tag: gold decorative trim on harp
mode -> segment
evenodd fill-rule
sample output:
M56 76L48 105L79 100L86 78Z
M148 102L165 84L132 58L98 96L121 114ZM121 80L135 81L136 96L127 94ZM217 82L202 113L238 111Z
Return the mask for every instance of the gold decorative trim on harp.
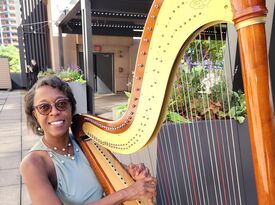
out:
M122 118L114 122L89 115L77 115L74 119L73 132L78 136L84 133L97 143L112 151L125 154L134 152L142 148L152 141L157 134L162 124L171 90L171 86L178 63L178 56L183 52L190 41L203 29L219 22L234 22L238 30L238 34L246 99L248 110L248 118L254 167L259 205L275 204L275 155L274 151L275 143L274 133L275 131L272 102L270 95L268 66L264 22L266 13L265 0L191 0L187 1L179 0L155 0L148 15L138 52L131 98L126 112Z

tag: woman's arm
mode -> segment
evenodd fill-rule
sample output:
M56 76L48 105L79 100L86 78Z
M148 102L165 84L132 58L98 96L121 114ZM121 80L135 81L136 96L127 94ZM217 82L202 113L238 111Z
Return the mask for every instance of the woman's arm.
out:
M59 199L56 194L52 184L49 179L49 171L48 173L49 168L46 163L42 156L33 152L32 152L24 158L20 166L21 175L22 175L24 182L27 187L31 200L33 205L61 205L63 204Z
M20 166L20 171L29 192L31 199L33 205L64 205L61 201L57 196L50 180L50 166L43 155L37 154L37 152L32 152L24 158ZM143 176L140 180L139 178L135 183L128 187L119 191L109 195L97 201L92 203L88 203L87 205L119 205L126 201L137 200L147 198L151 203L156 195L156 179L150 176L148 177ZM139 172L138 170L143 170L139 175L144 172L144 169L138 165L129 165L132 167L129 169L133 169Z

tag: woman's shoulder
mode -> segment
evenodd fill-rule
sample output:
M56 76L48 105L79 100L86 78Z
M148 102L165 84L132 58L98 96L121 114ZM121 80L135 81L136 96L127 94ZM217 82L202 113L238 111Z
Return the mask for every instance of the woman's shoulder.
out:
M29 152L23 159L20 166L26 167L39 166L43 165L43 161L45 160L43 160L44 156L43 158L43 154L42 152L44 151L31 151L33 152Z
M32 194L33 195L42 191L43 192L42 190L47 191L47 184L52 184L52 181L50 180L52 175L49 171L51 167L50 166L47 162L45 155L45 151L32 151L34 152L29 152L23 159L20 165L20 172L22 176L24 182Z
M28 172L29 173L39 173L41 174L46 173L47 168L48 164L46 161L46 159L47 155L46 155L45 151L33 151L31 152L30 152L25 156L20 164L20 171L24 176L24 173Z

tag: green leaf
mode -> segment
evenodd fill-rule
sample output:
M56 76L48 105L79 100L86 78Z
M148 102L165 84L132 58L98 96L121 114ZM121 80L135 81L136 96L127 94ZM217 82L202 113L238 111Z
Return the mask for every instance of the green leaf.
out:
M190 120L186 119L178 113L174 112L169 112L168 110L167 115L167 119L170 121L177 123L190 123Z
M236 116L236 111L235 107L232 107L228 113L228 114L231 118L235 116Z
M124 92L125 94L129 99L131 95L131 92L125 91Z
M243 123L245 119L246 118L242 116L238 116L236 119L239 123Z

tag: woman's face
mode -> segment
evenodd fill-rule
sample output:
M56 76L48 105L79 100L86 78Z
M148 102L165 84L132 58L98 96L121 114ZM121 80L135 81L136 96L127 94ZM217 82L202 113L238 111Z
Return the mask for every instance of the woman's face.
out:
M64 137L68 136L72 118L71 109L71 105L69 102L67 97L58 89L53 88L50 86L42 86L36 90L34 98L34 105L33 103L34 108L33 113L37 120L40 126L44 131L45 137Z

